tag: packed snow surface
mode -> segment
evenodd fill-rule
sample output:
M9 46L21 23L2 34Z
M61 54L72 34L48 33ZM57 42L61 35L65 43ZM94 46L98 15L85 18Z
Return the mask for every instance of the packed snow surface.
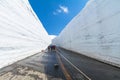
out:
M82 54L99 60L115 65L120 67L120 0L89 0L88 2L81 12L75 17L72 20L64 29L60 34L60 35L53 40L53 44L59 45L60 46L66 49L81 53Z
M41 50L46 48L50 43L50 39L47 33L43 27L43 26L32 9L28 1L29 0L0 0L0 68L1 68L10 64L18 60L22 59L26 57L34 54L41 51Z
M49 35L51 40L57 37L56 36L56 35Z

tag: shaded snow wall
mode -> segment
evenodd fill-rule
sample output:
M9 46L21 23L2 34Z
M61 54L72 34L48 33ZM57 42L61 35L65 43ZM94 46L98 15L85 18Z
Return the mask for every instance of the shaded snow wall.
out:
M28 1L29 0L0 0L0 65L1 63L0 68L12 63L18 60L22 59L26 57L34 54L41 51L41 49L45 49L50 43L50 39L47 33L43 27L43 26L35 14L30 5Z
M57 38L53 40L53 44L55 44L64 48L70 50L81 53L82 54L99 60L115 65L120 67L120 4L120 0L90 0L86 5L82 11L75 17L73 19L64 29Z

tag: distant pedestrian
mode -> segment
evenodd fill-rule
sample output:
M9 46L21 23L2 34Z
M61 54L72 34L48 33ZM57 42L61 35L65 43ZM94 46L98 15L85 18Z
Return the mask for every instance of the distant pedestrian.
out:
M51 51L51 47L49 45L48 47L48 51Z

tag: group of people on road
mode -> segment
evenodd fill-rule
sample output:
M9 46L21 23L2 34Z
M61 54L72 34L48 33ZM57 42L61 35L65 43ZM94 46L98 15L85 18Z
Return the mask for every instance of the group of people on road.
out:
M52 45L48 46L48 51L56 51L56 46L55 45Z

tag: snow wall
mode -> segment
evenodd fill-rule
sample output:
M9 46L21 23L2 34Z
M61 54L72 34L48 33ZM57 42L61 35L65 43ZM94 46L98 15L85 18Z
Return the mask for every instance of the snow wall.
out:
M41 51L41 50L46 48L50 43L50 39L47 33L43 27L43 26L32 9L28 1L29 0L0 0L0 68L1 68L10 64L16 61L24 58L34 54Z
M120 0L89 0L85 7L83 9L78 15L73 18L71 22L67 25L57 38L56 37L53 41L53 44L55 44L66 49L74 51L82 54L96 59L101 61L109 63L113 65L118 66L120 67L120 4Z

